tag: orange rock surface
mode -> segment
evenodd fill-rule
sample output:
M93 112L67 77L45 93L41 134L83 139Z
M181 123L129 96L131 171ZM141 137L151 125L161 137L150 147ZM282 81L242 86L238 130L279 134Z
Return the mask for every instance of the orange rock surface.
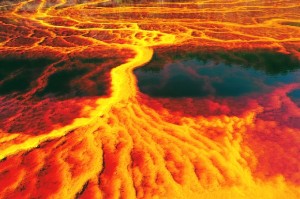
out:
M1 67L19 65L25 67L8 74L1 74L0 117L0 198L210 198L263 199L300 198L300 103L290 99L287 93L300 88L300 82L285 84L255 99L239 98L239 101L229 101L222 102L192 98L175 99L169 98L155 98L140 92L133 70L146 64L152 59L153 52L179 48L191 51L196 48L235 50L254 50L265 49L292 56L300 61L300 4L293 0L280 1L212 0L199 1L155 2L143 1L132 4L106 1L30 0L24 1L0 2L0 59ZM57 83L55 74L65 75L63 71L71 71L75 78ZM9 82L20 72L33 80L21 79L14 83ZM203 103L207 111L221 110L217 114L205 115L201 113ZM56 91L55 95L47 95L48 91ZM239 110L230 112L234 108Z

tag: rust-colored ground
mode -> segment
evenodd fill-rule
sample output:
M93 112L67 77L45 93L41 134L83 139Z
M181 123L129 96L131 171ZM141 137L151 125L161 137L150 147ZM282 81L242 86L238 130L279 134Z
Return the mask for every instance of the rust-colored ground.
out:
M134 4L103 1L29 0L30 1L0 1L0 194L0 198L230 198L296 199L300 197L300 103L299 96L300 82L296 81L278 85L267 92L250 98L246 96L220 99L210 98L178 98L152 97L140 92L133 70L148 63L152 58L154 52L159 52L160 57L181 50L192 53L195 49L205 49L213 53L221 50L229 52L265 50L292 57L298 70L300 55L300 2L293 0L283 1L209 0L194 2L153 2L141 1ZM293 92L295 97L290 97Z

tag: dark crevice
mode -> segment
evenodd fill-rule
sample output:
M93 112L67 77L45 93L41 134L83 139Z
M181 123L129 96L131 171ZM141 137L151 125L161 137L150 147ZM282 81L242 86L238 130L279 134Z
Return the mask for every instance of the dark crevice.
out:
M80 198L80 197L84 192L87 188L89 184L89 181L87 181L83 186L81 190L79 190L81 191L77 193L75 197L76 199Z

